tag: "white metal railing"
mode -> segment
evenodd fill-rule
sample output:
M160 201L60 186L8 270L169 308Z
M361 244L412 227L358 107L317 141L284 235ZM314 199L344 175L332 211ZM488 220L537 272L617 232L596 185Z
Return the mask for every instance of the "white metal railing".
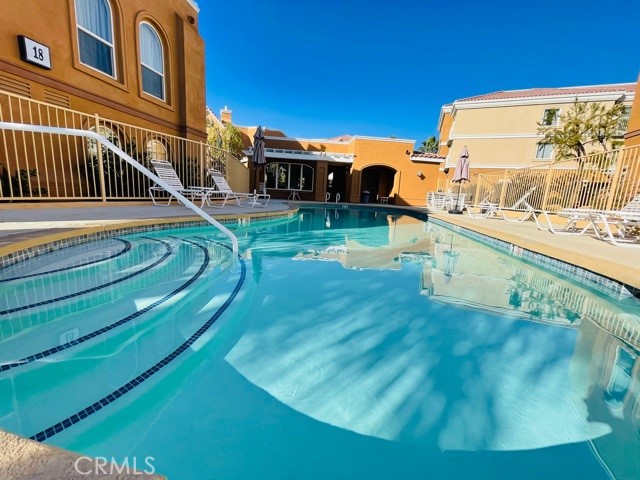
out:
M149 179L121 161L110 151L98 147L95 140L66 136L0 130L0 202L18 200L102 200L140 200L148 198ZM150 158L170 161L184 185L210 186L205 171L212 167L226 175L226 164L239 161L229 152L218 148L210 143L178 136L160 125L152 125L142 120L139 125L128 124L95 114L73 110L55 103L43 102L0 90L0 122L27 124L93 131L105 137L145 167L151 169Z
M139 163L121 149L106 138L93 131L36 125L4 122L0 122L0 130L18 131L36 133L66 136L83 137L97 142L114 153L142 174L174 196L188 208L212 225L224 233L231 241L233 250L234 258L236 258L238 253L238 241L233 233L197 206L168 184Z

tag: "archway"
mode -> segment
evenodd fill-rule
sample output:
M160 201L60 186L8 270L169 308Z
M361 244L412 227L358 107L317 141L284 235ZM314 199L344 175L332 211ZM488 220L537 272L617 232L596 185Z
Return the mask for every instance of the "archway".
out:
M369 191L369 201L379 203L381 198L390 197L394 184L394 179L396 172L396 170L390 167L384 166L372 166L363 168L361 176L361 191Z

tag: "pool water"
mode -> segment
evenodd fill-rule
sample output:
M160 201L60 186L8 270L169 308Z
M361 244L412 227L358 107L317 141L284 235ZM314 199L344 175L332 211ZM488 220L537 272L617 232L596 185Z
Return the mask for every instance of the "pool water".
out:
M637 360L640 334L640 301L632 297L613 299L440 226L401 213L337 208L303 209L294 217L236 227L242 257L236 260L222 237L209 228L178 229L123 236L61 249L0 271L0 428L85 454L145 465L145 458L168 479L403 478L628 479L640 475L640 364Z

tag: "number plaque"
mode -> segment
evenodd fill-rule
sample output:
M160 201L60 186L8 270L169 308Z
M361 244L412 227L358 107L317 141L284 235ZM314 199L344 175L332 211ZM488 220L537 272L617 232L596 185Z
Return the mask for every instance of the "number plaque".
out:
M18 35L18 38L20 50L20 55L22 60L46 69L51 69L51 62L50 51L48 47L29 38L22 35Z

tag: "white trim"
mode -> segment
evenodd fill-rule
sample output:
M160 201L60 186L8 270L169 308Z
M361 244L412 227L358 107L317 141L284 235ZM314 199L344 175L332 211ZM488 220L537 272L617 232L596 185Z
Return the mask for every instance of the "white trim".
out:
M166 78L164 72L166 65L165 48L161 36L153 25L147 21L144 20L139 23L138 30L138 37L140 56L140 64L160 76L162 80L162 97L159 97L152 93L145 90L143 79L143 73L142 70L140 79L142 91L146 94L165 102L167 102L166 86ZM161 49L163 69L163 72L159 72L142 61L143 54L142 50L141 33L141 28L143 24L146 24L154 33L160 45Z
M540 167L543 162L550 165L554 163L553 159L541 159L537 160L533 159L532 163L526 164L487 164L470 164L470 170L493 169L504 170L521 169L535 167ZM453 163L442 165L441 170L445 168L455 168L457 161ZM558 165L554 165L553 169L566 169L568 170L578 168L576 167L563 167Z
M441 163L445 161L445 158L437 158L421 157L417 157L411 156L410 159L412 162L419 163L430 163L437 164Z
M541 105L550 105L579 102L592 102L615 101L620 98L621 94L625 96L623 103L632 103L635 96L634 92L622 91L616 92L607 92L555 95L537 96L503 99L479 100L470 101L458 100L454 101L453 115L456 110L482 108L514 106Z
M194 0L186 0L188 4L194 8L198 14L200 11L200 10L198 6Z
M518 134L471 134L453 135L449 137L449 140L489 139L515 139L538 138L542 138L545 136L543 134L533 133L522 133Z
M408 143L415 144L415 140L395 138L366 136L355 135L348 141L339 141L327 139L314 139L295 137L264 136L266 140L272 140L306 142L313 142L333 144L339 144L343 145L352 143L354 139L372 140L385 141L401 143Z
M316 161L325 161L338 163L353 164L354 154L339 153L333 152L312 151L285 149L269 148L265 148L265 158L274 159ZM253 148L247 149L242 152L249 157L251 157L253 153Z
M443 120L446 113L451 114L453 109L453 104L447 104L442 106L439 117L437 127L437 131L440 132L442 127Z
M109 15L110 27L112 39L112 43L97 35L79 24L78 19L77 8L75 0L73 1L74 13L76 24L76 29L78 52L78 59L79 63L100 73L116 80L118 80L117 73L117 61L115 49L116 32L114 26L114 20L113 9L110 0L106 0L106 3L109 9ZM111 47L111 51L113 74L110 74L91 65L84 63L81 58L79 30L81 30L85 33L93 37L97 40Z

